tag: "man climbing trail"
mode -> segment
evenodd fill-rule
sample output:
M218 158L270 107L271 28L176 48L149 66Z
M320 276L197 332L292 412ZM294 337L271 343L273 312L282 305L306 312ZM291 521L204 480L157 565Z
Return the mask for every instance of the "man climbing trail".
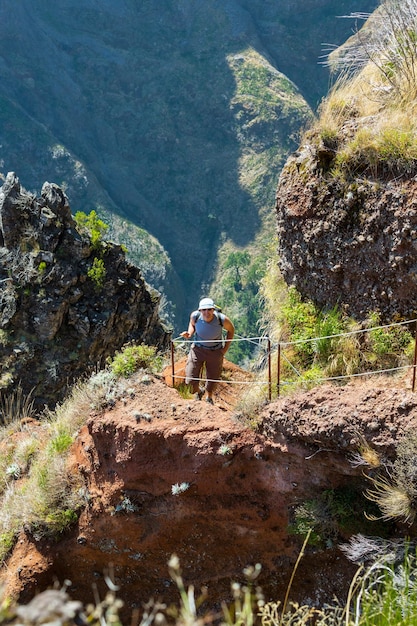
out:
M186 384L190 384L196 400L201 400L207 391L207 402L213 404L213 392L221 374L223 362L223 358L230 346L230 343L234 336L234 325L228 317L216 309L214 302L211 298L203 298L199 304L198 310L191 312L188 330L181 333L182 337L191 339L194 335L194 340L191 346L186 365ZM201 369L205 363L206 369L206 375L207 379L205 389L200 388ZM223 328L227 334L223 341Z

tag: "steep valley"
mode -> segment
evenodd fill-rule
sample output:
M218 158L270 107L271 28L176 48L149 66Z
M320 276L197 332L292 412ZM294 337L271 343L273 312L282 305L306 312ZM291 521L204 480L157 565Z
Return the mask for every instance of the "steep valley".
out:
M217 252L226 240L241 249L254 242L273 206L279 172L288 154L297 146L297 135L328 88L329 72L321 63L324 42L336 46L344 42L355 27L355 21L337 18L355 11L373 11L376 0L324 0L285 2L235 0L200 2L162 0L137 3L128 0L96 3L92 0L40 2L3 0L0 9L0 60L3 74L0 89L0 160L2 172L16 171L25 189L38 190L45 180L63 186L75 211L97 210L111 225L112 239L127 245L132 260L141 268L147 281L164 294L171 322L179 329L202 292L209 288L218 262Z

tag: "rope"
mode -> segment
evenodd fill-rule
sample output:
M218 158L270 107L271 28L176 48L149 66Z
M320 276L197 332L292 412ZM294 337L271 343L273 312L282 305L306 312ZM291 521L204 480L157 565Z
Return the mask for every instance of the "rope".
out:
M401 370L413 368L414 364L392 368L380 370L373 370L365 372L324 378L320 378L310 379L302 382L308 383L317 382L321 382L337 380L342 380L344 379L370 375L374 375L378 374L389 373ZM280 384L285 385L298 384L299 381L284 381Z
M367 332L415 323L417 319L377 326L367 329L361 329L347 332L288 342L278 342L272 346L274 349L280 346L285 348L289 346L312 342L319 340L348 336ZM367 376L388 373L406 369L415 368L415 365L406 365L392 368L377 370L372 370L359 373L342 375L338 376L318 378L304 381L306 383L316 383L349 379L362 376ZM188 380L207 382L243 385L270 385L272 381L226 381L222 379L216 379L198 378L194 377ZM237 335L232 339L224 339L228 342L237 342L244 341L256 343L256 345L270 339L266 336L252 337L244 337ZM300 379L301 375L284 354L281 355ZM192 341L180 336L171 341L186 344ZM280 385L288 385L297 384L301 381L298 380L294 381L280 381ZM173 373L171 378L185 380L186 376ZM205 340L205 343L218 343L223 340Z
M193 377L188 379L191 381L195 381L210 382L220 383L219 382L227 384L246 385L268 385L270 381L259 381L255 380L251 381L232 381L221 379L215 379L201 378ZM186 376L178 374L174 374L174 378L185 380Z
M255 340L266 340L269 338L264 336L262 337L247 337L245 338L238 335L237 334L236 338L231 339L223 338L225 339L208 340L204 340L204 343L219 343L224 340L228 343L233 342L246 341L255 343ZM180 336L172 340L173 342L186 343L192 342L192 340L184 338Z
M361 329L349 332L317 337L308 339L303 339L290 342L277 342L284 347L304 343L313 342L318 340L327 339L346 336L350 336L356 334L370 332L374 330L382 329L387 328L409 324L417 322L417 319L411 320L373 327L369 329Z
M279 345L283 347L305 343L314 342L320 340L354 335L357 334L370 332L376 330L383 329L415 323L417 322L417 318L415 319L384 325L380 325L367 329L360 329L343 333L334 334L322 336L318 336L313 338L303 339L286 342L279 341L272 345L274 347ZM225 339L228 343L233 342L246 341L251 342L268 340L268 336L248 337L243 337L237 334L235 339ZM171 340L174 342L187 343L191 341L190 339L186 339L180 336L179 336ZM205 343L218 343L222 340L204 340Z

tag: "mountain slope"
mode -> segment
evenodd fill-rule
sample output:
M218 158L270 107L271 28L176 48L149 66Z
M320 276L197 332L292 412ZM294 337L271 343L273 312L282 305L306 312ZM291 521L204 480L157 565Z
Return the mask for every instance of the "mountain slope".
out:
M210 283L220 243L227 237L242 248L252 241L261 226L262 214L271 207L278 174L288 152L296 145L294 135L311 114L295 84L299 83L305 96L314 102L327 88L327 71L316 62L324 36L340 44L350 31L352 26L334 16L360 8L357 2L302 2L281 6L271 2L236 0L199 2L163 0L137 3L127 0L118 2L85 0L46 2L3 0L0 9L0 64L2 71L0 95L2 171L16 170L26 188L37 188L47 179L64 186L74 208L86 211L95 208L112 216L114 236L118 238L119 220L113 218L115 214L149 232L161 243L173 266L165 273L163 268L146 276L176 304L176 321L183 324L203 288ZM256 81L241 79L239 58L253 59L253 53L263 60L256 64ZM249 189L242 184L242 177L257 173L255 188ZM289 71L293 84L280 71L281 65ZM264 187L269 191L260 198L257 189ZM141 239L145 233L135 230L134 239ZM269 90L276 98L264 97Z

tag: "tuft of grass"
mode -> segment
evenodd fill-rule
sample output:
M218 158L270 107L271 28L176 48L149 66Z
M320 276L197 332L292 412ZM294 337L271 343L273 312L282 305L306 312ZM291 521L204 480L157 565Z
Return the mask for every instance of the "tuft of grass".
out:
M184 382L180 384L176 387L176 388L180 396L184 399L191 399L193 396L190 385L184 383Z
M349 623L365 626L377 625L382 626L409 626L416 623L417 617L417 592L415 582L416 555L407 554L400 566L395 566L388 563L386 559L382 558L365 570L360 569L357 575L352 582L351 589L345 611L350 618Z
M382 468L380 474L368 476L372 486L365 494L367 498L377 504L381 512L381 518L385 520L400 519L411 525L415 522L417 511L417 435L409 430L398 443L396 451L397 457L391 468ZM386 474L382 473L386 469Z
M0 422L4 424L9 424L18 421L33 417L35 413L34 408L34 401L31 393L27 395L24 394L22 389L19 385L13 392L5 392L0 394Z

